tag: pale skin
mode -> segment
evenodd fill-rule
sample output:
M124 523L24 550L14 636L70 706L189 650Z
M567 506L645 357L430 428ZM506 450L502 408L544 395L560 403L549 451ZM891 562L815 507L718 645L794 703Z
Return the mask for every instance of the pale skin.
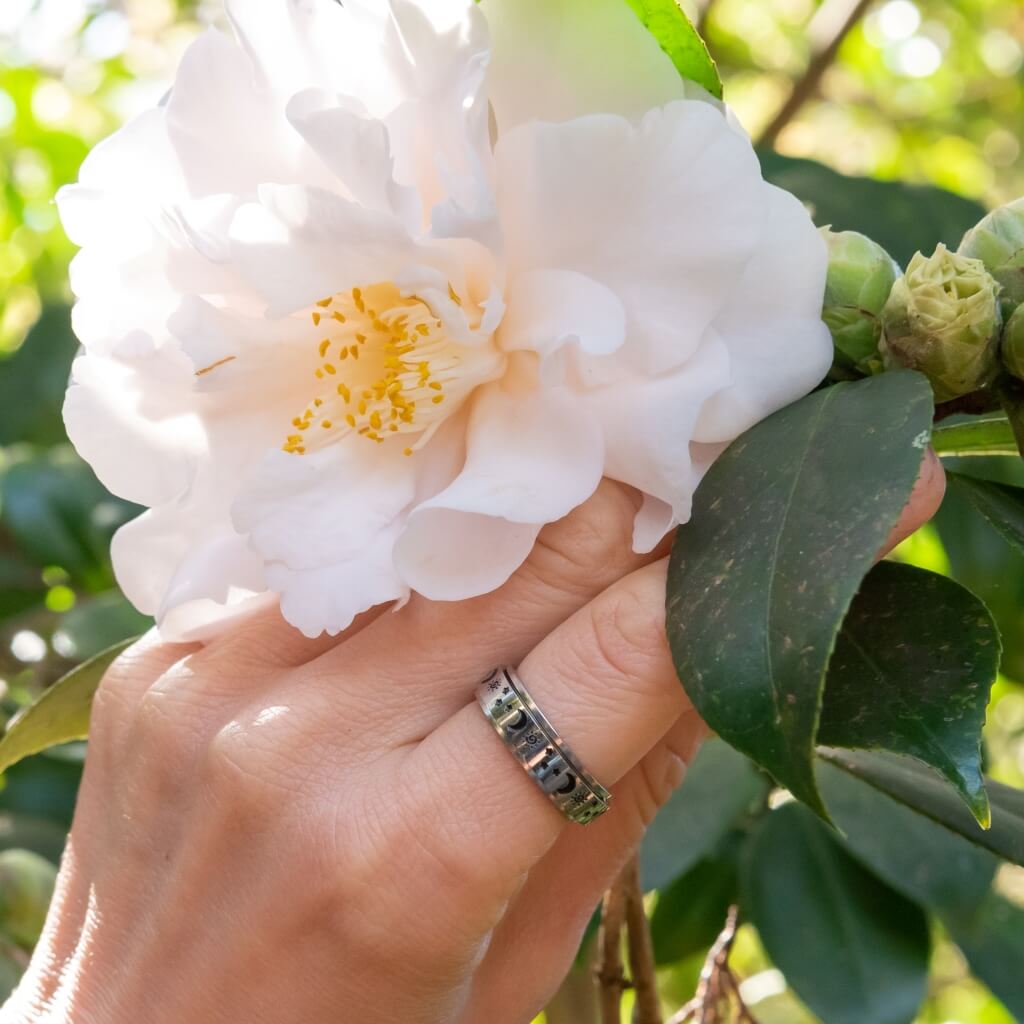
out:
M367 613L341 637L306 640L267 610L207 646L164 644L151 633L114 664L97 695L85 776L47 927L24 981L0 1015L0 1024L304 1024L314 1022L524 1024L545 1004L568 969L593 908L683 774L705 731L675 676L664 633L665 549L643 558L629 552L630 524L640 498L629 489L606 481L588 503L544 531L531 557L505 586L492 594L454 605L414 600L398 613ZM566 824L506 751L471 699L474 683L498 663L517 664L534 697L592 772L614 789L613 810L586 828ZM915 491L886 548L932 516L945 484L939 460L927 455Z

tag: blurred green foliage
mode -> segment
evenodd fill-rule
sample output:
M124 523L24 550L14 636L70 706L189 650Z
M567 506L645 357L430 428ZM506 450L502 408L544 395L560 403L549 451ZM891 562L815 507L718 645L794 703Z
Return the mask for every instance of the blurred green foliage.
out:
M52 196L74 178L87 150L128 117L160 100L185 45L222 13L214 0L5 0L0 5L0 712L10 716L72 665L148 624L117 591L106 550L113 530L137 511L106 493L66 444L59 409L76 343L70 328L67 266L74 252L59 225ZM1017 0L877 0L847 36L807 101L778 133L775 153L764 153L765 173L809 202L820 221L873 234L904 262L917 247L955 241L985 208L1024 194L1024 6ZM680 794L683 811L666 819L670 837L646 858L662 889L655 911L666 1009L689 999L716 921L741 882L737 851L780 798L751 767L711 747ZM988 771L1004 783L1024 785L1024 561L956 494L949 496L935 522L901 546L897 558L956 578L984 599L998 620L1006 646L1002 679L993 692L986 730ZM725 80L727 98L756 140L855 4L849 0L684 0L704 31ZM985 905L981 923L936 909L929 890L910 891L885 873L880 850L846 846L809 824L812 840L836 862L850 886L924 903L931 911L931 970L918 1024L1008 1024L1015 1018L969 973L964 955L947 937L951 929L969 956L971 928L990 936L1011 925L1014 902ZM75 743L29 759L0 778L0 850L26 849L55 863L60 854L81 772L84 746ZM743 926L732 959L760 1024L798 1024L814 1020L769 959L753 926ZM0 924L0 998L14 984L25 962L25 950ZM965 472L1024 485L1024 469L1016 459L974 459L955 467ZM1001 866L994 882L998 900L1022 902L1021 869ZM992 956L991 985L1019 983L1019 963ZM714 758L730 782L731 801L716 798L717 775L706 770ZM686 878L707 898L688 902Z

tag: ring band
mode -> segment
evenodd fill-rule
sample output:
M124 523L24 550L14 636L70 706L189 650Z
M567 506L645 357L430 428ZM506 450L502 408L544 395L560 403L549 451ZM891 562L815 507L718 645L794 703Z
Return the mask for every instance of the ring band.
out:
M611 794L581 766L573 753L532 699L513 668L502 666L495 669L477 688L477 701L499 736L527 773L561 813L570 820L583 826L608 810Z

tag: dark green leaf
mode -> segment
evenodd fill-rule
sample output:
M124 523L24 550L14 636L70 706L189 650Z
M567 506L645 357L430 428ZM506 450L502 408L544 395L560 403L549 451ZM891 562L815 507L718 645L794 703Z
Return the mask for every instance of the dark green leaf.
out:
M948 485L966 496L973 505L1000 533L1010 543L1024 552L1024 488L1013 487L956 473L947 472Z
M5 771L24 758L60 743L86 738L93 696L106 670L119 654L130 646L133 641L127 640L107 650L73 670L46 690L36 702L17 715L8 725L7 731L0 741L0 771Z
M988 611L970 592L948 578L905 564L884 561L869 572L843 623L829 667L818 740L829 746L886 750L910 755L935 768L956 788L981 824L988 824L988 805L981 768L980 743L989 691L998 673L1000 650L999 635Z
M764 804L770 787L769 780L745 757L720 740L713 739L704 743L688 769L684 781L658 813L643 840L640 856L642 882L645 890L661 888L685 872L714 850L736 823Z
M4 410L0 422L0 446L26 441L50 446L65 438L61 412L72 360L79 345L70 325L70 308L61 305L47 307L14 355L0 360L0 409Z
M957 423L936 426L932 436L932 448L941 456L968 456L1019 455L1012 429L1004 414L992 414Z
M41 754L26 758L4 772L4 785L0 792L0 810L46 818L55 821L66 831L70 826L82 770L82 763Z
M667 594L667 630L677 670L695 707L713 730L772 773L798 797L824 814L813 776L813 751L826 666L841 622L856 591L905 504L915 482L929 434L932 410L931 389L922 375L896 371L851 384L838 384L816 393L766 419L733 443L712 467L696 495L692 521L678 531L670 563Z
M957 833L912 810L864 782L826 762L818 762L819 784L833 820L842 831L844 845L868 868L904 896L944 916L970 913L985 898L999 862L995 855L975 845Z
M990 892L971 912L958 919L949 919L946 923L952 937L966 957L974 975L988 986L996 997L1000 999L1016 1020L1024 1020L1024 909L1014 905L994 892Z
M843 175L822 164L810 160L786 157L774 152L762 152L761 161L766 179L794 194L810 206L816 223L820 225L832 225L835 230L855 230L864 233L882 245L901 265L905 265L917 249L930 254L940 240L955 250L966 231L975 225L986 213L985 207L941 188Z
M660 964L673 963L709 948L723 927L729 906L737 900L738 882L735 863L730 858L703 859L659 894L657 904L651 918L651 932L656 962Z
M153 620L137 611L123 596L120 591L109 591L80 602L62 617L53 638L54 647L63 657L77 661L85 660L120 641L146 632L153 625Z
M700 36L676 0L625 0L655 38L683 78L695 82L719 99L723 96L723 86L715 64Z
M1005 375L997 384L1000 404L1006 416L1014 437L1018 452L1024 457L1024 383Z
M34 559L39 566L60 566L90 589L105 589L113 585L109 561L109 543L114 530L134 514L135 507L109 495L86 464L68 447L61 446L44 452L23 451L6 469L0 479L0 519L18 542L24 554Z
M986 830L981 828L957 796L939 776L913 759L885 753L873 753L832 748L820 748L819 752L825 759L883 792L1005 859L1024 866L1024 792L990 780L986 783L992 811L991 827Z
M926 992L929 951L928 928L922 911L867 871L840 846L832 831L805 808L790 802L767 816L752 836L743 859L741 907L754 924L769 955L795 991L819 1017L831 1024L910 1024Z

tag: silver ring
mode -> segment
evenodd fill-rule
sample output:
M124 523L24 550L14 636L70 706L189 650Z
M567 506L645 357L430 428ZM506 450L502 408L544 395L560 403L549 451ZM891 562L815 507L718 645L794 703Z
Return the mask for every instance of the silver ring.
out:
M527 773L561 813L571 821L584 825L606 812L612 795L581 766L573 753L532 699L513 668L502 666L495 669L477 688L477 701L499 736Z

